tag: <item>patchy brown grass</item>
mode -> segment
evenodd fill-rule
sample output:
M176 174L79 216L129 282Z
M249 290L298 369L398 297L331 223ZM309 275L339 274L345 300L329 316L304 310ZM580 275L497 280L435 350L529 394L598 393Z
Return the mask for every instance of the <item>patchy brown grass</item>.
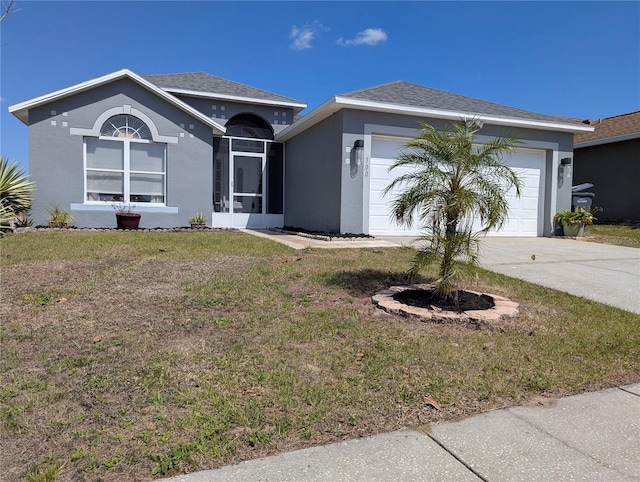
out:
M617 223L602 223L598 222L595 224L587 227L584 236L585 240L600 243L640 248L640 223L625 222Z
M161 475L212 468L234 462L325 443L467 416L475 413L640 380L640 316L484 271L472 288L509 297L521 303L521 315L493 331L429 324L390 315L371 306L370 295L390 285L402 283L413 252L409 249L305 250L297 252L263 239L237 233L58 233L12 235L0 241L2 262L0 430L0 454L4 480L20 480L28 474L51 472L57 480L148 480ZM443 409L438 412L424 398L436 399Z

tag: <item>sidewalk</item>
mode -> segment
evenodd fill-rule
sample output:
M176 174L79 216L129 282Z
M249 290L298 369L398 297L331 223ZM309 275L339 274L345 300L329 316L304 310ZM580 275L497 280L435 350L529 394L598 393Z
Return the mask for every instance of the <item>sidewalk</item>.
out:
M456 422L449 422L425 428L421 431L405 430L248 461L218 469L164 479L168 482L260 481L486 481L553 481L576 480L629 481L640 480L640 384L627 386L563 398L548 406L510 408L482 414Z

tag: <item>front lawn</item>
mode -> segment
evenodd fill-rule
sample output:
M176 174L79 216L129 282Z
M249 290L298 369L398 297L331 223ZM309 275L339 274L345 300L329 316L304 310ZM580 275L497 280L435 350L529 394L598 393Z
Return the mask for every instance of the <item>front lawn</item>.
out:
M598 222L595 224L587 227L584 236L586 240L601 243L640 248L640 223L602 223Z
M388 314L371 306L370 296L381 288L402 283L414 251L408 249L312 250L294 251L271 241L236 232L75 232L20 233L0 240L2 266L0 419L1 427L0 463L5 481L49 473L60 480L139 480L210 468L280 452L412 426L417 427L503 407L640 381L640 316L483 270L473 288L506 296L521 303L521 315L493 331L450 325L435 325ZM441 404L441 411L434 408L429 397Z

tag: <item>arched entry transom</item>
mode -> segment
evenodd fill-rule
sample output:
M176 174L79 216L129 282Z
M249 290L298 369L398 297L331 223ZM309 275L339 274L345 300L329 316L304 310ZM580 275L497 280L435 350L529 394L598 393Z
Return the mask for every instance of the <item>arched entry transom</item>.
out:
M274 133L270 124L259 116L245 113L246 114L239 114L231 118L226 124L226 132L227 136L259 139L272 140L274 139Z

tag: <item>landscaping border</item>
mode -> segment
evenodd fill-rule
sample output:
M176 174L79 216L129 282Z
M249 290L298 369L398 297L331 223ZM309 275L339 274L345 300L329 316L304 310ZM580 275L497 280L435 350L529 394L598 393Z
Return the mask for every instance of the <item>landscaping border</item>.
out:
M519 313L519 304L501 296L477 292L470 290L464 290L477 295L484 295L492 298L495 306L486 310L468 310L461 313L443 310L439 311L407 305L392 298L396 294L408 290L430 290L434 288L435 284L414 284L416 285L393 286L385 290L380 291L371 297L373 304L389 313L418 318L422 321L440 323L457 323L470 325L478 328L485 327L493 327L495 323L503 318L516 317Z

